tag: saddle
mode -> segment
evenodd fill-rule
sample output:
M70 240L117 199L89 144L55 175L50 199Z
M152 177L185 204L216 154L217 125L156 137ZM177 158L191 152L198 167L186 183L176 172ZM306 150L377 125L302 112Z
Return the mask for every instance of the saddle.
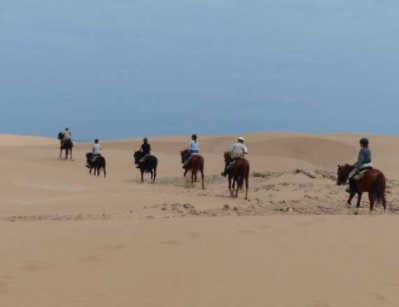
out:
M67 139L69 140L62 141L61 146L61 148L63 148L67 145L70 144L71 148L75 147L74 146L74 144L71 139Z
M366 173L373 169L372 167L365 167L360 170L358 174L356 174L353 178L354 181L359 181L363 179Z
M91 162L93 163L96 162L97 159L101 157L101 155L95 154L97 155L93 155L91 158Z

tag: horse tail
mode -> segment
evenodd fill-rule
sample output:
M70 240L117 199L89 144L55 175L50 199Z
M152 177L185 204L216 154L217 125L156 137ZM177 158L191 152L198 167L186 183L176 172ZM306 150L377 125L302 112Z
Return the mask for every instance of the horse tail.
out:
M384 201L385 200L386 184L386 178L383 173L380 173L377 178L375 183L373 195L378 204Z
M246 179L247 173L247 167L244 160L241 159L235 163L241 163L242 161L242 164L236 166L241 166L237 169L238 173L238 185L240 190L243 190L244 188L244 184Z
M244 160L245 162L243 166L242 182L240 182L241 186L240 188L243 189L244 187L244 181L246 185L246 189L248 189L249 185L249 180L250 168L249 163L245 160Z
M102 156L103 162L103 168L104 172L104 176L105 178L107 173L106 170L106 159L103 157Z

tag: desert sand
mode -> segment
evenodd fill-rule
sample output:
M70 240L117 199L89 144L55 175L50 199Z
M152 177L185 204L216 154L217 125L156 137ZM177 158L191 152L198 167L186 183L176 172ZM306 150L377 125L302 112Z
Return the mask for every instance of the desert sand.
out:
M200 137L201 149L206 161L206 191L184 180L178 151L187 146L189 137L179 136L151 138L153 152L159 159L158 180L152 184L147 174L145 183L139 182L140 175L133 163L133 151L139 148L140 140L124 140L101 142L108 165L108 178L90 176L85 166L85 155L91 144L75 144L74 161L59 160L58 140L0 135L0 306L13 307L78 307L151 306L214 307L291 306L310 307L399 306L399 246L396 242L399 224L399 137L370 135L375 167L384 172L388 179L388 216L384 216L380 204L370 216L367 202L364 198L359 216L354 216L352 210L346 206L347 195L342 187L337 187L335 177L338 164L355 163L360 135L339 134L333 135L316 135L293 133L260 133L245 135L250 152L251 171L249 200L229 198L226 180L219 175L223 168L222 152L229 149L236 136ZM315 178L310 177L296 170L311 172Z

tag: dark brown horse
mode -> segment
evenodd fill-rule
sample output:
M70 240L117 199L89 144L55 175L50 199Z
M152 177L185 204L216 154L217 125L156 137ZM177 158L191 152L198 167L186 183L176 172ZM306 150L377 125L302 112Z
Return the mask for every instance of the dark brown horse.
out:
M144 153L140 151L136 151L134 154L135 163L139 168L141 172L141 181L144 182L144 173L150 173L151 175L151 179L155 182L157 175L158 159L154 156L150 155L146 158L144 162L142 162L142 158L143 159L145 155Z
M369 193L370 209L370 214L373 211L375 202L382 203L384 210L385 215L386 213L386 200L385 196L386 188L386 179L383 173L375 169L373 169L366 172L363 178L355 182L356 192L350 194L347 204L351 205L353 199L356 194L358 195L357 208L356 206L355 214L357 214L360 206L362 195L365 191ZM338 175L337 184L340 186L345 185L349 178L349 175L355 167L347 164L342 166L338 166Z
M93 163L92 159L93 157L93 153L86 153L87 163L89 167L90 176L92 173L93 168L94 170L94 175L100 176L100 172L102 168L103 171L104 173L104 177L105 179L107 174L106 165L106 161L104 157L102 156L98 156Z
M204 167L205 163L203 157L197 154L193 155L192 155L187 165L185 168L184 178L187 174L190 170L191 171L192 177L192 182L193 184L198 181L197 175L199 171L201 173L202 183L202 189L205 189L204 176ZM184 149L181 153L182 163L185 164L187 160L189 155L189 151Z
M60 160L62 157L62 153L64 150L66 151L65 160L67 160L69 156L69 152L70 154L70 159L73 160L73 145L74 147L72 140L69 140L63 141L63 134L61 131L58 135L58 139L60 140Z
M240 189L243 190L244 184L244 180L245 182L246 190L245 199L248 199L249 180L250 166L248 160L241 158L237 158L233 166L231 166L228 172L229 191L232 197L238 197L238 193ZM225 152L224 155L226 166L229 166L232 161L231 154L230 152ZM236 189L235 187L236 183L237 185Z

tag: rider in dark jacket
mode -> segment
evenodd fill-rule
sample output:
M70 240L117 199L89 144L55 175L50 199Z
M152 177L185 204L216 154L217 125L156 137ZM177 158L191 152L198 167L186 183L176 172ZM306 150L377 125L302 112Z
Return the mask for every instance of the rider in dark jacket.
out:
M148 138L144 138L143 140L143 144L141 145L140 150L144 155L142 159L141 158L139 165L135 168L140 168L140 164L144 163L146 159L150 154L151 156L151 146L148 142Z
M363 170L371 169L373 168L372 163L372 154L370 149L369 148L369 140L366 138L364 138L360 140L361 149L358 156L358 160L356 164L355 162L355 167L349 176L349 183L350 187L347 190L348 193L355 193L356 191L355 182L354 177L358 174Z

